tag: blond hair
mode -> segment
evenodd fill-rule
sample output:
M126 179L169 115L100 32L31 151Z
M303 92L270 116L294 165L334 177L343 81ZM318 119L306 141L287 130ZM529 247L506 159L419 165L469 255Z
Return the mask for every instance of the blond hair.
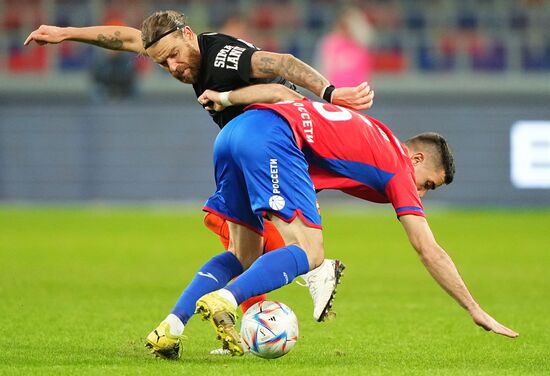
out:
M171 10L166 10L164 11L158 11L152 14L145 19L142 24L141 30L143 46L147 48L168 34L172 31L186 27L186 16L178 12Z

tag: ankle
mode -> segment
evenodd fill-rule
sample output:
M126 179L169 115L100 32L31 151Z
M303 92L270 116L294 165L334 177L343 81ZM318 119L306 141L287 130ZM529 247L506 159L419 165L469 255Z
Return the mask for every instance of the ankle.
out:
M182 335L185 326L179 317L172 313L170 313L163 321L167 323L168 323L169 327L170 334L174 336L179 337Z
M235 309L238 307L238 304L235 297L229 290L225 289L221 289L216 292L220 295L218 296L220 296L228 301L232 304Z

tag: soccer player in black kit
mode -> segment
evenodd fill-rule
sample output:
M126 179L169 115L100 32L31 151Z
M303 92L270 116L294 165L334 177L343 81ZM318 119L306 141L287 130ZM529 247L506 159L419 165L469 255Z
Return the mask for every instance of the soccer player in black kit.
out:
M197 98L207 89L224 92L259 83L276 82L295 89L295 84L305 88L329 102L358 110L371 108L373 93L367 83L352 88L336 88L318 72L292 55L262 51L250 43L224 34L212 33L195 34L187 24L185 16L175 11L160 11L154 13L144 20L141 30L122 26L96 26L80 28L67 27L63 28L43 25L29 35L25 41L25 46L34 40L37 44L59 43L65 41L76 41L95 45L103 48L133 52L149 57L181 82L193 85ZM314 301L314 319L321 322L329 315L334 295L343 267L341 261L326 259L322 265L303 276ZM178 313L182 310L180 297L172 312L147 338L147 343L157 355L168 358L179 358L179 338L184 328ZM226 220L209 212L205 218L205 225L219 236L226 250L230 241ZM263 249L257 252L265 252L285 246L282 238L273 225L267 220L265 224ZM227 108L220 112L210 111L213 120L221 128L242 112L244 106L233 106L227 102ZM242 303L243 312L258 300L264 300L264 296Z

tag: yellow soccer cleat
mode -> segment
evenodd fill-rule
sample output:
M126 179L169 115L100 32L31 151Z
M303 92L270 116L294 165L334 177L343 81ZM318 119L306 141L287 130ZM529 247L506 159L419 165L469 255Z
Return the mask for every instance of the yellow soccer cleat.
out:
M212 292L201 297L196 303L197 311L204 320L210 321L216 330L217 338L222 341L223 348L228 350L234 356L242 356L244 352L239 331L235 328L237 316L236 310L229 301L222 297L216 292Z
M161 358L175 360L179 359L180 355L180 337L172 335L170 332L170 327L168 323L163 321L160 325L147 336L145 346L152 349L152 353Z

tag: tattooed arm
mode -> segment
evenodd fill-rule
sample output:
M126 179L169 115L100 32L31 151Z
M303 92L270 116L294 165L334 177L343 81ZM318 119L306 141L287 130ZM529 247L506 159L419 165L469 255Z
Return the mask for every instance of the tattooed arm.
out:
M280 54L262 51L257 51L252 55L251 64L251 77L256 78L273 78L279 76L295 84L307 89L322 99L325 89L331 84L326 78L313 68L300 60L289 54ZM336 88L332 93L330 100L331 103L348 107L357 110L362 110L369 109L373 103L374 93L370 88L369 84L365 82L355 87Z
M42 25L28 36L23 45L27 45L33 41L41 45L50 43L55 44L68 40L86 43L98 46L106 49L128 51L145 55L141 39L141 31L135 28L120 26L96 26L79 28L71 27L59 27L46 25Z
M321 98L323 89L331 83L316 70L300 60L289 54L281 54L262 51L257 51L252 55L251 68L251 77L258 78L273 78L279 76L284 78L296 84L309 90Z

